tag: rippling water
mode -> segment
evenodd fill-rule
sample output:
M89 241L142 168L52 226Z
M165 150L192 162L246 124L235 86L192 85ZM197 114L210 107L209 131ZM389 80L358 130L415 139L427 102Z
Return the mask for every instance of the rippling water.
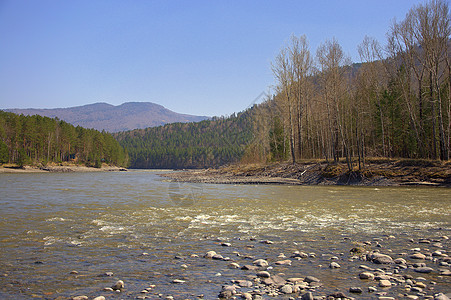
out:
M77 295L102 295L102 289L121 279L126 282L126 291L120 295L109 295L118 298L135 298L143 288L155 283L155 293L174 295L176 299L193 298L202 293L208 299L215 299L222 285L239 274L218 262L215 269L205 259L189 260L178 260L173 257L189 258L190 254L202 255L210 249L232 257L237 249L257 257L265 258L277 255L273 247L264 246L254 241L269 239L277 244L277 251L289 253L295 250L304 250L325 255L349 252L350 241L362 241L380 236L395 235L403 238L388 242L393 251L406 251L405 240L437 236L450 235L451 199L450 188L400 188L297 186L211 185L170 183L151 171L131 171L127 172L83 173L70 173L0 174L0 299L43 298L47 299L64 298ZM296 275L316 272L320 275L331 271L315 268L320 261L310 265L306 263L301 269L280 269L286 273ZM326 276L329 283L338 287L349 278L350 271L344 270L333 276ZM184 278L187 282L181 286L170 283L174 278ZM230 241L235 247L225 248L220 246L220 241ZM186 271L179 266L184 263L190 265ZM101 275L113 271L113 277ZM70 274L75 269L79 275Z

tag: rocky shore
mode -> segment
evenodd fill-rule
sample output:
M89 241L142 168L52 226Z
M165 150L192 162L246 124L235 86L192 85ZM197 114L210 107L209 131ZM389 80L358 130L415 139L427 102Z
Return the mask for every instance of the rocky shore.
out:
M164 287L149 282L141 289L129 286L125 278L115 278L112 272L102 275L111 278L111 285L106 287L96 295L89 297L85 295L75 296L73 300L122 298L141 299L239 299L258 300L262 299L315 300L340 299L378 299L382 300L403 299L424 299L445 300L451 297L451 258L449 254L450 239L446 236L414 239L403 236L383 235L369 240L353 241L348 238L343 238L343 244L347 250L342 252L337 249L326 249L321 253L312 251L306 247L300 247L287 253L284 243L277 241L252 239L245 241L227 241L215 240L215 247L201 253L193 253L189 255L174 255L172 262L181 270L175 274L167 274L169 282ZM215 297L199 294L188 296L175 292L196 284L209 284L208 291L214 293ZM207 282L194 282L190 272L196 273L199 265L214 274ZM82 276L76 271L72 271L73 276ZM224 283L218 284L218 277ZM145 258L148 253L141 253ZM308 273L305 266L310 266Z
M347 185L380 186L417 185L451 187L451 162L428 161L422 160L403 160L375 159L366 163L365 167L360 170L356 167L350 173L345 163L332 164L324 162L306 162L295 164L282 163L263 165L233 165L216 169L188 170L161 175L176 181L185 182L231 184L278 184L301 185Z

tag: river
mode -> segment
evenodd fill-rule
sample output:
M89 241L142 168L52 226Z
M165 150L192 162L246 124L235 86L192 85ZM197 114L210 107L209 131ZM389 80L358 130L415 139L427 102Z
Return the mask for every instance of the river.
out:
M369 284L358 279L358 265L365 263L352 261L350 249L363 242L395 257L408 254L411 248L420 247L422 251L435 251L434 242L440 241L442 252L450 251L450 241L443 238L451 235L451 194L448 188L313 186L251 185L229 185L172 183L159 176L157 171L130 171L125 172L0 174L0 299L65 299L79 295L96 296L103 295L109 299L133 299L137 297L153 299L170 295L177 299L215 299L224 284L230 284L230 280L247 278L252 272L229 268L229 261L218 261L202 258L207 251L213 250L240 264L252 264L252 259L263 258L273 263L281 252L288 257L296 250L316 254L307 259L296 261L290 266L273 266L272 272L283 273L288 277L315 276L321 280L322 286L313 291L321 296L338 290L347 293L350 286L361 286L364 290L359 299L371 299L375 296L365 290ZM426 265L434 267L434 272L421 276L433 290L423 292L429 296L436 292L450 293L451 276L439 276L438 268L450 269L445 263L440 266L426 260ZM122 293L103 291L105 287L111 287L118 280L124 280L125 287ZM334 255L342 267L335 270L329 268L329 261ZM394 297L404 291L400 286L383 292ZM430 239L431 244L417 243L422 238ZM140 292L151 285L156 285L145 294ZM231 243L228 248L220 245L225 242ZM269 239L273 244L260 243ZM421 275L411 272L415 278Z

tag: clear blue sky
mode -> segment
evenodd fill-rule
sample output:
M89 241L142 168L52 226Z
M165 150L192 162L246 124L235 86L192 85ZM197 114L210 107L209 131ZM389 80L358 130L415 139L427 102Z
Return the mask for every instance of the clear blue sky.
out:
M292 34L307 36L313 54L320 43L335 37L353 61L358 62L357 46L366 35L376 38L381 44L385 44L385 36L393 19L402 20L410 8L423 1L391 0L295 1L285 0L225 1L115 0L77 0L72 1L50 0L0 0L0 108L51 108L77 106L97 102L105 102L115 105L131 101L154 102L180 113L213 116L228 115L245 109L262 92L266 92L274 82L270 64Z

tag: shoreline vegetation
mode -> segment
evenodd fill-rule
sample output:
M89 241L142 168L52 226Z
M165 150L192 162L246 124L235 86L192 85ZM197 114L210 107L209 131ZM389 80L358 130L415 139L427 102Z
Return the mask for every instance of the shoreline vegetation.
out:
M370 186L399 186L406 185L429 186L451 187L451 161L446 162L427 160L389 159L376 158L368 160L363 170L354 169L351 173L347 168L346 162L332 163L319 160L308 160L294 164L288 163L232 165L214 169L186 170L179 172L168 173L160 175L178 182L230 184L275 184L298 185L347 185Z

